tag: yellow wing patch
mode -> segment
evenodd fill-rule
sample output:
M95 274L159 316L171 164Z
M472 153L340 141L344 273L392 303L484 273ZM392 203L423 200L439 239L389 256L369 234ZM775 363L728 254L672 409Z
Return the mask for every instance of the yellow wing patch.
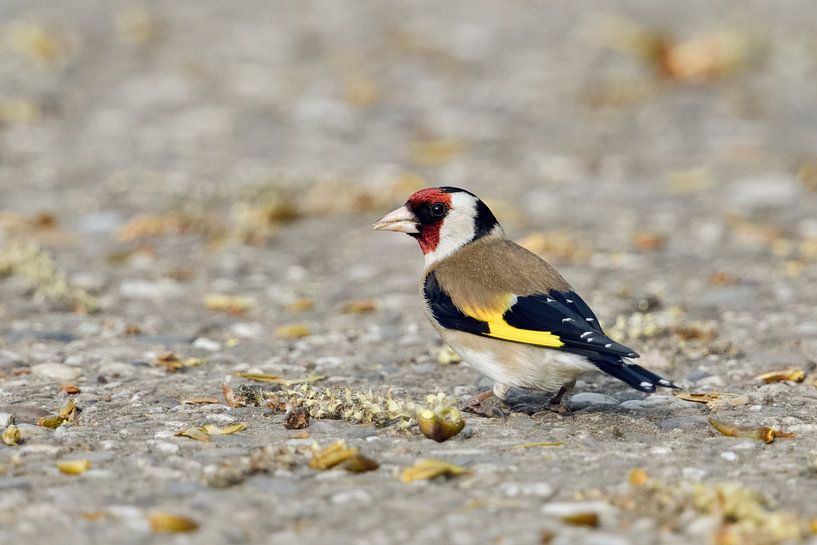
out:
M485 335L504 340L552 348L558 348L565 345L558 336L548 331L539 331L516 328L505 321L503 315L513 303L515 297L511 293L503 299L501 306L491 309L467 307L462 308L461 311L468 316L487 323L490 331Z

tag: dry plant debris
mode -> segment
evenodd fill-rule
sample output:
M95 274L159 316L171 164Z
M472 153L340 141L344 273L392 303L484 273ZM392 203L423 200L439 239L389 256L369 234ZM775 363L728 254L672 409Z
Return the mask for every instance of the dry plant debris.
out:
M801 369L793 368L776 371L767 372L759 375L754 379L767 383L788 381L798 383L800 383L804 381L806 377L806 373Z
M768 444L773 442L776 438L787 439L791 439L796 437L795 433L781 431L770 427L762 426L757 427L737 426L720 421L710 417L709 421L713 428L714 428L723 435L731 437L741 437L761 440Z
M760 57L764 47L757 35L742 29L734 28L724 28L692 36L686 39L679 39L667 33L648 28L635 21L616 17L607 17L600 23L599 33L607 47L633 55L651 66L661 76L678 81L697 82L720 78L746 69Z
M209 442L211 437L215 435L227 435L246 430L248 426L246 422L242 422L226 426L223 428L210 424L203 426L192 427L176 433L177 436L187 437L198 441Z
M294 339L306 337L312 334L309 327L303 324L289 324L287 325L283 325L275 329L276 336L286 339Z
M98 304L95 298L83 289L71 285L66 274L45 251L33 245L11 244L0 250L0 277L7 276L17 276L23 278L30 283L35 296L51 304L81 313L90 313L98 310Z
M240 316L245 314L254 307L256 303L254 298L245 296L241 296L220 294L207 294L204 298L204 305L208 310L225 312L231 314Z
M341 308L341 313L354 314L360 314L369 313L377 310L377 302L370 300L357 300L345 303Z
M77 411L76 405L73 399L69 398L62 406L59 413L43 417L37 420L36 425L44 427L54 429L66 422L75 422Z
M433 408L428 408L420 409L417 413L417 419L420 431L427 437L438 442L443 442L457 435L465 427L465 422L459 410L453 407L447 406L440 406Z
M682 400L697 403L706 404L709 409L719 409L724 407L748 405L749 399L747 395L721 392L693 393L678 391L672 391L672 395Z
M16 425L10 424L5 429L0 437L0 439L4 445L11 446L15 446L19 444L22 440L21 433L19 429Z
M408 483L420 480L429 480L441 477L454 477L472 473L465 468L440 459L428 458L430 459L420 459L411 467L406 468L400 473L400 478L403 482Z
M630 473L629 480L632 487L630 492L612 498L612 504L621 509L654 519L665 532L682 533L688 529L690 521L703 515L713 518L714 528L710 541L717 545L775 545L804 538L810 533L809 522L792 513L776 510L763 496L736 483L690 483L686 482L666 483L649 477L643 469L637 469Z
M138 215L121 227L117 233L117 238L121 241L128 242L174 235L187 234L197 234L212 239L223 236L225 229L219 222L215 221L212 215L202 206L185 205L162 213Z
M284 416L284 427L287 429L303 429L308 427L310 423L310 415L308 409L301 407L289 408Z
M320 389L304 383L296 388L283 391L264 392L265 403L269 408L282 412L292 407L305 407L314 419L335 419L361 424L371 424L377 427L395 426L399 430L407 430L416 424L415 416L419 408L418 404L411 400L396 398L389 392L383 394L370 391L360 391L347 388L332 387ZM438 407L455 407L456 401L441 394L426 396L426 405Z
M80 460L60 461L56 464L60 472L69 475L79 475L90 469L92 464L89 460L85 459L78 459Z
M317 443L313 443L311 448L312 452L312 457L308 463L310 468L320 470L327 470L342 464L342 467L348 471L355 473L360 473L375 470L379 468L379 463L367 457L360 454L357 448L349 448L343 440L339 440L322 449Z
M258 382L281 384L286 386L290 386L300 384L311 384L326 379L326 375L314 374L299 378L289 379L276 375L260 373L236 372L232 375L239 377Z
M207 363L207 359L205 358L189 357L182 360L174 352L168 352L157 356L154 365L158 367L164 367L167 371L172 373L181 370L189 368L201 366Z
M162 533L184 533L196 531L200 526L197 522L190 518L183 516L160 512L153 512L148 517L149 524L153 533L161 534Z

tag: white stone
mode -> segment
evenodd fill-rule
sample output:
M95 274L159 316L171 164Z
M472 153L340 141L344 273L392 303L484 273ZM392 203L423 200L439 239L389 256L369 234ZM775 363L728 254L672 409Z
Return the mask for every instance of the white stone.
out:
M213 352L221 349L222 345L216 341L209 339L205 337L200 337L195 339L193 343L193 347L204 350Z
M725 451L720 454L720 457L728 461L732 462L737 460L738 458L737 454L731 451Z
M370 494L364 490L358 489L350 489L333 494L330 499L331 503L338 505L343 505L351 503L364 504L371 504L372 498Z
M13 424L14 420L13 415L9 413L4 412L0 412L0 429L4 429L10 425Z
M240 322L233 324L230 329L230 335L241 338L249 339L258 337L262 335L264 331L263 325L257 322Z
M212 414L208 414L205 418L208 422L212 422L218 424L230 424L236 421L234 417L227 414L214 413Z
M539 482L508 482L501 484L499 488L500 492L509 497L516 497L525 496L545 498L552 497L555 491L552 486L546 482L541 481Z
M31 368L32 374L34 376L60 382L70 382L75 380L81 376L83 370L57 363L43 363L35 365Z

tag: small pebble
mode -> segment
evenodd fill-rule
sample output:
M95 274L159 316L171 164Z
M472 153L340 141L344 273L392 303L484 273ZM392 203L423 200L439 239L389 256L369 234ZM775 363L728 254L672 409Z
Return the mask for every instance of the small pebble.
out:
M221 343L212 340L205 337L198 337L193 342L193 347L196 348L212 352L219 351L222 347Z
M58 363L42 363L32 366L31 371L33 376L59 382L71 382L76 380L82 375L83 370Z
M738 458L737 454L731 451L725 451L720 454L721 458L731 462L737 460Z

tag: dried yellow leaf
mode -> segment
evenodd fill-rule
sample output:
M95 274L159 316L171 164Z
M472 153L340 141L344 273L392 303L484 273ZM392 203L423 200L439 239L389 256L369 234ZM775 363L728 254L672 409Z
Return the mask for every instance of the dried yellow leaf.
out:
M560 442L531 442L512 446L503 450L516 450L533 448L544 447L560 447L564 444Z
M44 417L42 417L36 421L36 425L52 429L55 429L65 422L66 418L59 415L51 415Z
M91 468L91 462L85 458L80 460L62 461L57 462L57 467L61 473L71 475L79 475Z
M246 430L248 426L246 422L239 423L226 426L223 428L210 424L204 426L204 431L209 435L227 435Z
M308 311L313 309L315 304L313 299L305 298L301 298L286 306L286 309L291 312L303 312Z
M278 337L285 338L300 338L308 336L311 334L309 327L303 324L291 324L278 327L275 331L275 333Z
M600 520L598 513L589 511L587 512L579 512L563 516L560 518L565 522L573 525L590 527L595 528L599 526Z
M187 517L165 513L155 512L150 514L148 518L151 529L154 533L176 533L191 532L197 530L199 526L197 522Z
M251 297L220 294L207 294L204 298L204 302L205 306L208 310L225 312L236 315L243 315L255 306L255 300Z
M19 429L14 424L10 424L3 432L1 437L2 443L8 446L15 446L21 442L21 433Z
M187 437L199 441L206 442L210 442L210 437L205 428L203 427L192 427L185 430L176 433L176 437L177 436Z
M8 42L12 50L19 55L44 64L54 62L65 54L65 44L52 30L36 24L21 22L17 22L12 25L9 32Z
M235 372L234 375L235 376L258 382L267 382L285 385L306 384L317 382L325 379L327 376L317 374L310 375L306 377L291 379L286 379L280 376L271 374L259 373Z
M401 472L400 479L404 482L408 483L419 480L428 480L443 476L448 477L470 474L470 471L462 467L440 459L421 459L416 462L414 466L405 469Z
M343 440L339 440L322 449L317 443L313 443L312 448L313 455L308 464L310 468L314 469L323 470L330 469L348 460L359 453L356 448L349 448Z
M155 365L161 367L165 367L170 372L175 372L182 369L200 366L207 363L207 359L205 358L190 357L183 360L179 358L173 351L160 355L156 358Z
M777 438L795 438L796 434L792 432L785 432L772 428L764 426L760 427L747 427L731 425L714 419L710 417L709 422L717 431L726 436L735 437L743 437L757 439L761 440L768 444L773 442Z
M649 476L646 471L642 468L634 468L630 473L628 479L630 485L636 487L640 487L644 485L649 480Z
M788 381L799 383L803 382L806 377L806 373L801 369L793 368L786 369L764 373L757 376L755 380L760 380L767 384L775 382Z
M358 300L356 301L351 301L344 304L341 308L342 313L360 314L372 312L377 309L377 305L375 301L369 300Z
M697 403L704 403L711 409L716 409L729 406L739 406L747 404L749 400L747 395L728 393L716 392L698 393L682 392L677 390L672 392L672 395L682 400Z
M58 415L65 419L71 419L74 415L76 409L76 405L73 399L70 398L64 403Z
M346 470L353 473L361 473L375 470L379 468L380 464L376 461L368 457L358 453L356 453L348 458L343 464L342 467Z

